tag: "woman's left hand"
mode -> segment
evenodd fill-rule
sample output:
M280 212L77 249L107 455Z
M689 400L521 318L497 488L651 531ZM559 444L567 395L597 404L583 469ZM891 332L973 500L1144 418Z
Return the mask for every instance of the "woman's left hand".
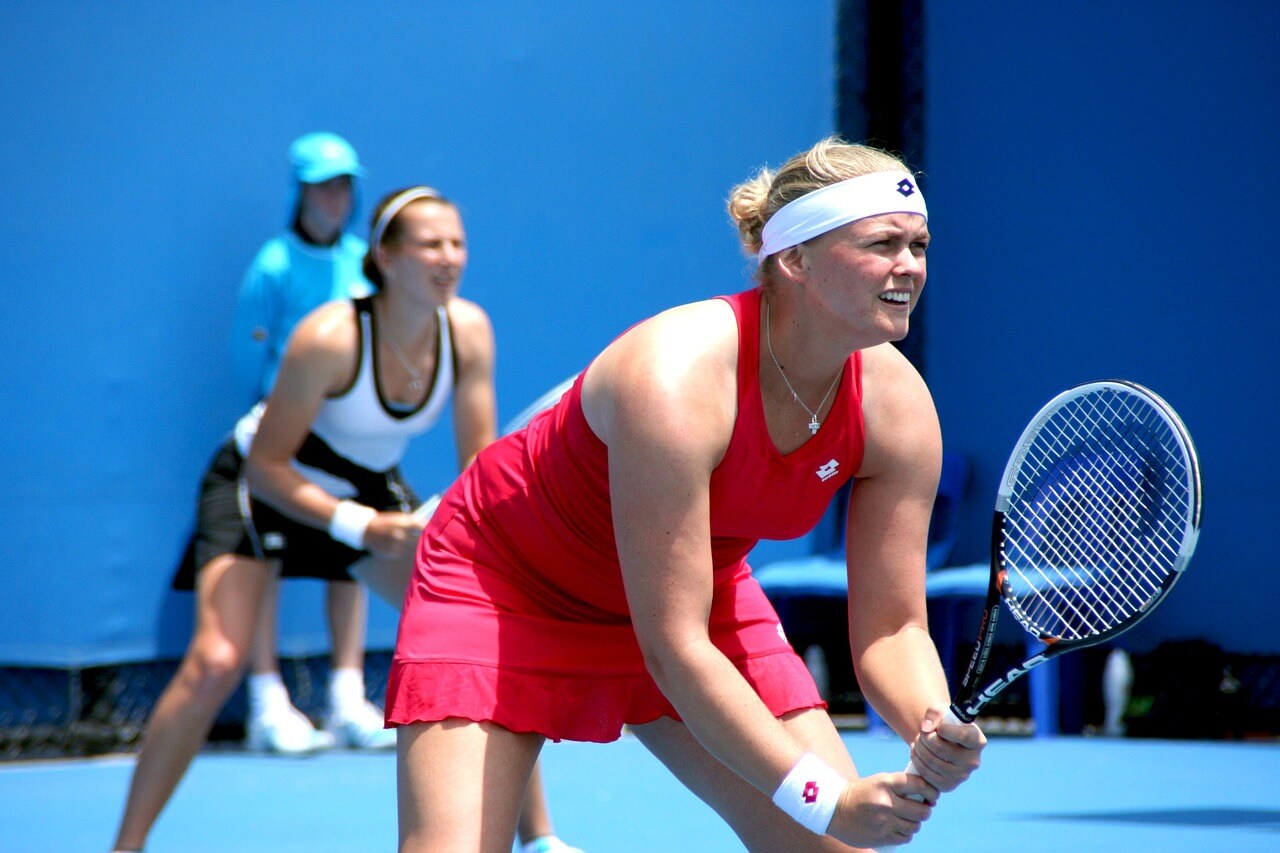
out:
M400 558L408 556L413 553L425 524L424 520L414 515L400 512L379 512L366 528L364 543L366 549L377 556L387 558Z
M941 792L953 791L978 768L987 740L985 735L977 725L945 722L942 709L932 708L927 711L919 732L911 748L911 760L919 774Z

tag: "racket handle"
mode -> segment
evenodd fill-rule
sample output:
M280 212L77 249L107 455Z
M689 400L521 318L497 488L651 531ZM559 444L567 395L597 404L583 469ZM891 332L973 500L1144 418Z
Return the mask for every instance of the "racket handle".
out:
M950 707L944 712L943 722L953 724L962 724L962 722ZM919 776L921 774L914 764L913 760L909 760L908 764L905 770L906 773ZM923 797L915 795L908 795L910 799L923 802Z

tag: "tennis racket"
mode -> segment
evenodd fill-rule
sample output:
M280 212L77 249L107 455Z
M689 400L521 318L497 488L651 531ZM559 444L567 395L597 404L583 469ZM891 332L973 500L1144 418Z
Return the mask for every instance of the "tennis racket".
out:
M1115 380L1083 384L1061 393L1044 406L1025 429L1005 467L997 497L993 523L990 580L977 642L946 718L951 722L971 722L989 701L1029 670L1062 654L1106 641L1133 627L1155 609L1187 567L1198 538L1201 507L1200 471L1194 445L1178 414L1156 394L1132 382ZM1002 601L1019 624L1046 644L1043 650L991 681L982 680L994 639Z

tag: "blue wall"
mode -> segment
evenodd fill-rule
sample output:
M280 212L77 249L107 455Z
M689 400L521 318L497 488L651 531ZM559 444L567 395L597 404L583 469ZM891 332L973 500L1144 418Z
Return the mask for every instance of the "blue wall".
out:
M633 3L323 3L305 14L303 4L84 2L0 5L0 99L11 127L0 139L0 189L9 212L0 242L6 265L0 346L6 369L0 387L8 475L0 486L0 662L69 665L177 655L189 634L191 597L168 592L168 578L190 523L199 472L235 416L226 345L235 290L254 249L283 224L287 192L284 149L296 134L325 127L350 137L370 169L364 202L407 182L431 181L462 203L473 251L464 293L490 308L498 334L500 414L504 418L587 359L624 326L667 305L744 287L748 274L721 206L728 188L763 162L776 163L831 129L834 4L820 0ZM1207 636L1240 651L1280 650L1265 624L1280 590L1267 532L1277 513L1278 456L1260 426L1276 422L1277 359L1264 344L1278 304L1274 271L1263 263L1276 184L1278 14L1269 2L1077 4L929 3L927 181L936 239L931 255L927 364L949 445L972 453L978 465L958 560L984 560L993 482L1022 424L1053 392L1078 381L1118 374L1153 386L1182 412L1201 447L1207 489L1205 533L1188 578L1134 640L1147 645L1165 636ZM325 649L317 583L292 582L287 593L285 653ZM414 446L405 468L422 490L437 488L454 475L453 446L445 428ZM374 607L371 644L389 646L395 625L389 607ZM804 543L762 546L756 562L795 553Z
M1169 600L1125 641L1139 648L1169 636L1206 637L1239 651L1280 651L1272 626L1280 589L1274 531L1280 512L1280 459L1271 430L1279 418L1280 364L1273 345L1280 304L1271 232L1280 178L1275 162L1280 134L1280 7L1270 2L1175 3L1090 1L1066 4L997 2L928 4L928 188L935 241L931 247L926 362L948 445L976 455L979 473L966 512L958 560L986 560L992 499L1007 452L1030 416L1057 391L1077 382L1119 376L1147 384L1179 410L1198 444L1205 481L1204 525L1196 557Z
M0 4L0 97L10 129L0 137L0 193L8 213L0 244L6 268L0 338L4 359L0 445L8 448L7 476L0 485L0 662L82 664L180 654L190 632L190 596L169 593L168 579L192 519L198 475L238 412L230 387L227 340L235 289L256 247L284 224L287 192L285 149L300 132L327 128L349 137L369 169L362 220L374 198L399 185L430 181L461 203L473 253L463 292L489 308L497 330L500 417L509 418L547 387L575 370L625 326L670 304L743 288L747 269L722 206L729 187L765 161L777 162L830 130L833 10L826 0L630 4L511 2L154 3L151 1ZM317 583L291 582L287 593L285 653L325 649ZM406 471L423 492L447 484L457 465L444 428L412 447ZM395 632L390 607L376 606L370 644L389 647ZM785 20L794 49L778 50L773 22Z

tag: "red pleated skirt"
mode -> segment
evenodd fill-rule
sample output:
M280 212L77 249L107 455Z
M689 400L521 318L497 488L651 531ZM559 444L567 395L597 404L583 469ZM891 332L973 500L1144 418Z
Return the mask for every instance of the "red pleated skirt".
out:
M618 739L625 724L636 725L679 715L649 675L621 597L621 578L616 578L616 594L585 601L536 572L533 561L517 557L463 520L467 513L455 495L449 495L420 544L417 569L406 595L386 697L386 721L394 725L458 718L495 723L513 732L536 732L550 739L607 742ZM825 706L806 667L787 642L775 612L745 564L717 574L709 623L710 640L730 659L776 717L800 709Z

